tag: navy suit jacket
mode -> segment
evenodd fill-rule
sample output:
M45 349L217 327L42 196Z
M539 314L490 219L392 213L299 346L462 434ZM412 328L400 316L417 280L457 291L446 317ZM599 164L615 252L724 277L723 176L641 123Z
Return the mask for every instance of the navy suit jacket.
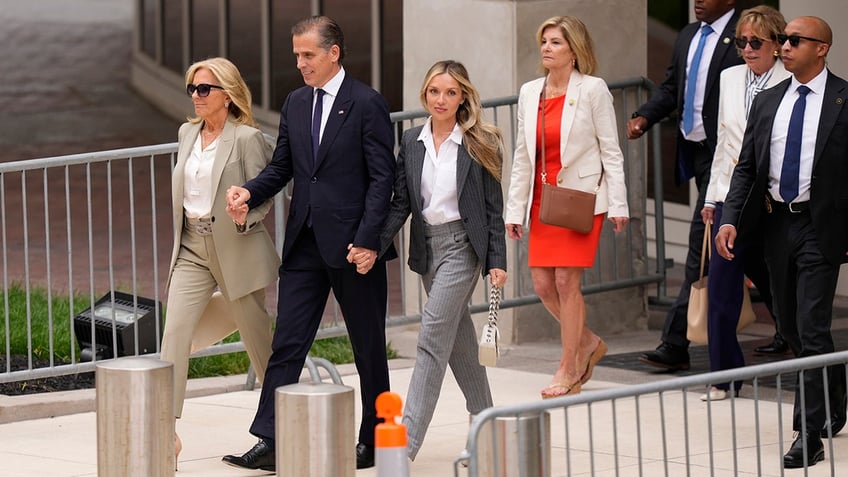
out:
M828 72L819 125L817 133L811 180L810 199L811 218L821 252L828 261L834 264L845 263L848 249L848 156L848 110L844 107L848 97L848 82ZM791 82L791 78L757 95L751 108L738 164L734 170L729 192L723 208L722 224L734 225L742 238L755 234L764 210L767 191L770 161L770 148L774 119L779 105Z
M687 62L689 49L692 39L700 31L701 21L688 24L681 30L675 43L671 63L667 69L665 79L650 100L638 109L637 114L647 119L649 128L669 115L676 110L682 115L685 91ZM706 80L702 116L708 145L711 151L715 151L717 139L717 129L720 77L721 72L728 67L745 63L737 53L734 42L736 25L739 17L739 12L735 10L725 29L721 33L710 61ZM688 156L685 149L678 147L677 153L676 176L679 184L692 177L694 169L691 165L693 158ZM678 126L678 145L682 145L683 137Z
M259 175L245 184L250 193L250 206L260 204L280 191L289 181L293 180L292 198L286 228L282 257L284 263L309 217L323 261L332 268L353 267L346 260L348 243L378 251L380 246L380 234L389 211L395 167L393 134L387 104L382 95L346 74L329 113L315 163L313 159L311 136L313 88L305 85L289 94L282 107L276 147L271 162ZM393 250L388 259L397 256Z

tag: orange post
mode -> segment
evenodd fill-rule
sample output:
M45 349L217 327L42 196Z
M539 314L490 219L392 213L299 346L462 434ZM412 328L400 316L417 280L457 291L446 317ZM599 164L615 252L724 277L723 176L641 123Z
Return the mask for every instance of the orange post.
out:
M375 461L377 472L377 477L409 477L409 461L407 451L407 429L402 423L397 422L402 413L402 399L398 394L388 391L377 396L375 405L378 418L382 418L384 422L376 426L375 433Z

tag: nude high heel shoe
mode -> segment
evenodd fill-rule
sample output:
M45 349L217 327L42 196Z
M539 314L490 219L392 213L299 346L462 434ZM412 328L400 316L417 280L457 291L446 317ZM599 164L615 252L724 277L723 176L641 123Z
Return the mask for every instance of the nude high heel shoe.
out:
M175 452L175 471L178 471L178 459L180 452L181 454L182 447L182 443L180 438L175 432L175 446L174 444Z

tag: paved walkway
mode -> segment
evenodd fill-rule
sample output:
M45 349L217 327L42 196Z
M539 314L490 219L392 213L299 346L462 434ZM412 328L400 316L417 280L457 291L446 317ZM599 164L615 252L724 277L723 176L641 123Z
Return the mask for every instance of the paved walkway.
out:
M709 407L698 399L700 391L666 393L663 400L667 448L663 450L660 403L655 397L640 397L637 417L634 399L616 402L617 432L613 432L611 404L599 403L592 408L592 439L589 443L587 408L571 409L566 425L562 411L552 412L552 475L624 475L708 475L781 475L780 457L792 438L788 425L791 420L791 404L780 406L773 400L754 401L747 386L739 400L714 403ZM244 376L192 380L190 395L213 393L188 399L178 429L184 443L178 476L231 477L264 475L260 472L242 471L220 463L221 455L248 450L256 441L247 431L258 401L258 391L237 390L244 384ZM71 415L27 420L0 425L0 459L3 477L36 476L45 477L96 476L96 415L90 411ZM427 439L410 473L416 477L443 477L453 475L453 462L465 446L469 421L458 386L448 373ZM559 348L555 343L537 343L508 348L503 366L488 370L496 405L534 402L557 364ZM592 379L583 389L587 392L650 380L674 378L671 374L607 367L602 360ZM611 356L652 348L658 337L654 331L607 337ZM848 465L848 437L842 435L833 440L834 451L827 449L828 460L810 469L810 476L840 475L839 469ZM41 396L40 408L60 414L65 406L93 405L94 390L83 390ZM405 398L414 360L404 358L392 361L392 387ZM415 327L391 330L391 341L403 357L414 355ZM0 403L5 412L26 414L35 397L5 397ZM742 339L764 341L771 331L767 325L754 324ZM358 377L350 364L339 368L346 384L358 388ZM757 412L760 420L760 455L757 454L753 418ZM737 420L736 454L731 431L731 411ZM712 449L705 430L709 417L713 424ZM376 476L376 469L357 471L357 477ZM780 443L778 415L782 418L784 443ZM683 419L688 416L688 443L683 433ZM830 466L833 455L837 455L834 474ZM800 471L787 471L786 475L802 475ZM566 446L565 427L571 428ZM687 444L690 457L688 465L685 458Z

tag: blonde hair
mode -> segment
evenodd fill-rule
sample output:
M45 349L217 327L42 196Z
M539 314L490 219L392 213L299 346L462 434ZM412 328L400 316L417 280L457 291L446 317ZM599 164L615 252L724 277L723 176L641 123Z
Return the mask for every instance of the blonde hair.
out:
M238 69L232 62L225 58L217 57L196 62L187 69L185 76L186 86L193 83L197 71L201 69L208 69L224 89L225 93L229 96L231 101L228 108L229 115L233 117L235 123L256 127L255 120L252 111L252 97L250 91ZM196 116L187 118L190 123L200 123L203 119Z
M543 33L548 27L554 27L558 28L574 53L576 58L574 68L581 73L588 75L592 75L597 68L597 61L594 52L594 47L593 42L585 25L582 21L575 17L571 16L555 16L544 21L538 28L536 35L537 44L541 46ZM540 65L540 70L547 75L548 70Z
M463 141L470 156L500 182L502 174L503 152L503 140L500 130L492 124L485 122L482 113L482 107L478 91L470 81L467 71L463 64L452 60L444 60L436 63L428 70L421 88L420 95L421 103L427 108L426 94L429 85L434 77L443 74L449 74L460 86L463 99L456 112L456 121L463 133Z
M737 23L735 34L739 38L745 25L750 25L757 36L764 40L771 40L777 43L777 36L783 33L786 26L786 22L782 14L773 8L766 5L760 5L755 7L743 10ZM737 47L737 51L741 54L741 50ZM777 50L779 53L780 44Z

